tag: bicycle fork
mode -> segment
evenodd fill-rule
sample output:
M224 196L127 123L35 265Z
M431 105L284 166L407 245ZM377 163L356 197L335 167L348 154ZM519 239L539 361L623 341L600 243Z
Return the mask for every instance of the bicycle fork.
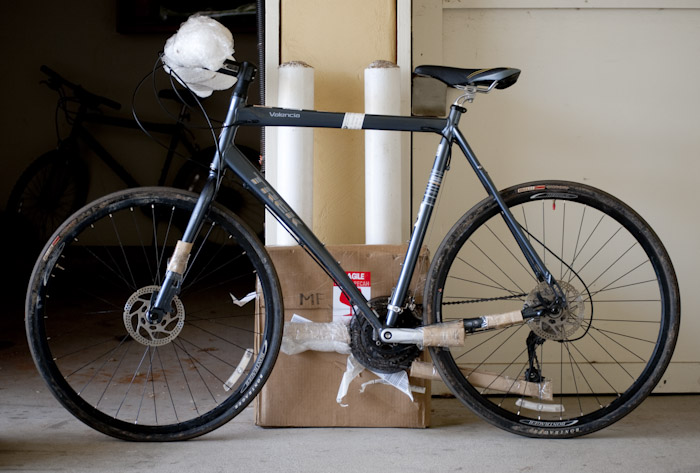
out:
M168 311L173 299L179 292L194 241L204 220L207 211L215 197L218 178L216 170L211 170L208 178L201 192L185 231L181 240L177 242L173 254L168 262L167 271L160 290L154 294L154 298L146 315L147 319L150 323L159 323Z
M224 126L219 136L217 150L211 161L209 175L201 192L181 240L177 242L173 254L168 263L166 275L159 291L155 292L146 316L147 320L151 323L159 323L168 311L174 297L179 293L193 244L216 194L219 183L220 174L223 170L221 157L224 151L230 146L236 133L237 127ZM227 114L225 123L229 125L233 122L238 107L246 101L240 85L235 90Z

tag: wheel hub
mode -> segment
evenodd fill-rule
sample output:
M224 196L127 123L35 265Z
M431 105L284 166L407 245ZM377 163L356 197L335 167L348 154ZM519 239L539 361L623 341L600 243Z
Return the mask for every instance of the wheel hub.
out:
M562 341L569 339L581 328L584 318L584 306L583 299L579 291L569 283L558 281L559 286L564 293L567 304L565 308L561 308L555 313L546 314L529 320L528 325L535 334L545 339ZM526 305L531 306L539 305L543 302L552 302L554 298L554 292L546 282L542 282L528 294Z
M123 319L126 329L133 339L144 345L151 346L161 346L169 343L177 337L183 328L185 316L184 305L176 295L173 299L171 311L165 313L162 319L156 323L148 322L147 313L151 306L152 297L159 290L161 286L151 285L139 289L130 296L124 307Z

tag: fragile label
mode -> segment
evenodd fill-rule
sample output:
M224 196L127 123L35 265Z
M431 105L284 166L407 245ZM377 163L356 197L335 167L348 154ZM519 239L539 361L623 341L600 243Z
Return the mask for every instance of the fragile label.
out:
M349 323L350 319L353 314L352 305L348 298L338 286L334 283L333 292L333 322L338 322ZM360 290L360 291L367 300L371 299L371 272L356 272L350 271L346 273L350 278Z

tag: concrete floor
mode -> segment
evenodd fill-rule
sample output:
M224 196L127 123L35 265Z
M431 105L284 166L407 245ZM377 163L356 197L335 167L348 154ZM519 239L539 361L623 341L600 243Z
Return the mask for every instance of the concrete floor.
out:
M265 429L254 426L252 408L224 427L201 438L177 444L139 444L114 440L86 427L58 405L37 375L27 351L20 325L0 331L0 471L34 471L107 472L142 471L171 473L175 471L198 472L250 471L255 472L363 472L367 471L436 472L458 471L485 472L633 472L700 473L700 396L653 396L628 417L607 429L586 437L570 440L537 440L518 437L490 426L473 415L453 399L433 399L432 426L426 430L337 428Z

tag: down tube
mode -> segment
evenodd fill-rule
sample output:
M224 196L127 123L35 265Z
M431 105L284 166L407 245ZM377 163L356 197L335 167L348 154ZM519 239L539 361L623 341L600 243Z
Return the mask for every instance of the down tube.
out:
M287 228L310 252L347 295L354 304L378 332L383 328L382 324L369 306L363 295L324 246L296 213L235 146L231 146L224 152L224 159L226 163L242 180L245 185Z

